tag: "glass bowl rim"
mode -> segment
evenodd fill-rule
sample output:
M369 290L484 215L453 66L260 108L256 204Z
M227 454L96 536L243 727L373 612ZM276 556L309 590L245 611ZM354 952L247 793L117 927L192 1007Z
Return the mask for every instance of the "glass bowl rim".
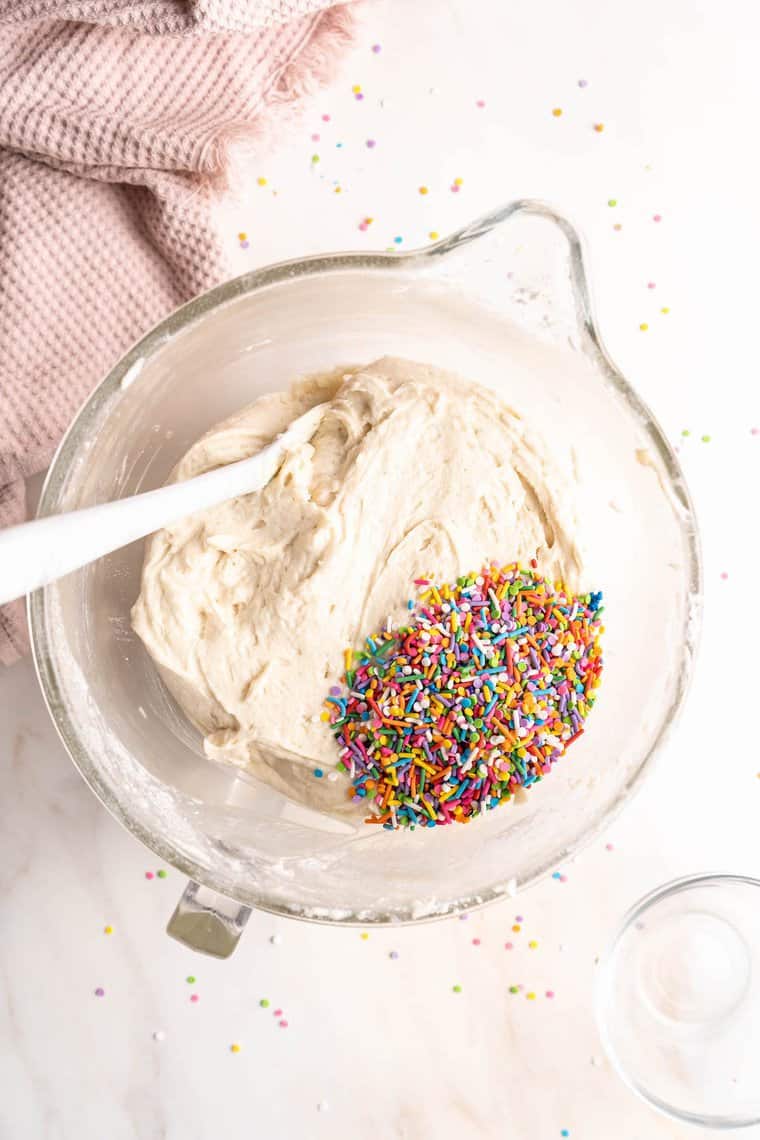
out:
M653 889L640 899L626 912L599 963L599 970L594 987L594 1008L596 1024L605 1053L622 1082L643 1101L666 1117L705 1128L721 1131L750 1127L760 1124L760 1110L751 1116L739 1117L693 1113L670 1104L653 1094L627 1071L620 1060L610 1037L606 1012L609 1007L609 996L613 980L612 962L619 944L637 920L666 898L704 886L718 886L729 884L760 888L760 879L751 876L726 872L700 872L672 879Z
M517 199L497 208L434 244L405 252L372 253L352 252L317 255L275 263L233 278L180 306L139 339L100 381L75 416L56 450L42 489L37 512L38 518L54 513L65 476L92 424L129 377L171 337L187 329L212 311L236 299L289 280L345 270L382 271L417 270L487 234L517 215L541 217L553 223L567 240L570 277L577 326L583 346L608 382L639 420L668 477L668 489L684 510L679 526L687 555L686 578L690 603L684 621L683 644L675 694L656 735L631 778L602 815L562 855L566 861L588 846L615 818L641 786L684 703L690 685L693 660L701 632L702 556L695 510L679 462L656 418L613 362L604 345L593 310L583 241L574 226L553 207L534 199ZM47 631L47 587L29 594L27 605L33 659L43 698L62 743L83 779L111 815L160 859L198 883L231 898L196 861L176 849L163 835L148 833L102 779L79 735L62 695ZM331 918L299 911L297 907L252 891L235 900L262 911L326 925L403 925L435 920L478 909L505 897L506 887L499 882L473 896L452 900L442 912L417 918L411 905L400 915L353 913ZM557 863L554 859L536 868L519 886L521 890L545 877Z

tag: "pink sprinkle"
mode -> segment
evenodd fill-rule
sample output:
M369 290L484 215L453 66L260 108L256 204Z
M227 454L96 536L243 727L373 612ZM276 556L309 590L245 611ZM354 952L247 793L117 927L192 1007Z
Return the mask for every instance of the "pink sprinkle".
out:
M721 572L720 576L722 580L727 580L728 578L728 573L724 571L725 572Z
M460 186L454 183L455 184L452 184L450 188L452 193L459 193L460 189Z
M475 946L479 946L481 944L481 940L478 938L473 938L471 943Z
M560 882L563 883L567 882L567 876L563 874L560 874L559 879Z
M553 999L555 995L553 990L547 990L545 996L549 999Z
M199 995L195 993L194 993L190 995L190 1001L193 1003L197 1003L199 1000Z
M152 880L154 877L154 873L150 871L146 871L145 874L145 878L148 880Z
M311 140L315 142L319 142L321 137L319 133L315 133L311 135Z
M657 214L653 215L653 222L658 223L662 220L662 216L660 214Z
M284 1019L283 1019L279 1021L279 1026L284 1029L288 1027L288 1021Z
M754 436L760 434L760 428L756 427L754 427L750 429L750 434Z
M656 284L653 282L649 282L647 286L647 288L651 290L655 288Z
M484 100L480 99L476 101L476 105L477 107L482 109L486 106L486 102Z
M608 851L613 851L614 847L612 843L607 843L604 848Z
M365 232L367 231L369 227L367 223L365 222L361 222L358 227L359 231Z
M97 987L94 992L96 997L103 997L105 993L104 989L101 987Z
M275 1009L273 1012L273 1016L277 1017L281 1016L283 1012L282 1009Z
M505 949L508 950L512 950L513 948L513 943L511 942L506 942L505 945Z
M368 139L367 138L366 143L367 148L371 149L375 147L376 145L376 140L372 139Z
M326 122L330 122L331 116L328 114L323 114L322 117L322 121Z

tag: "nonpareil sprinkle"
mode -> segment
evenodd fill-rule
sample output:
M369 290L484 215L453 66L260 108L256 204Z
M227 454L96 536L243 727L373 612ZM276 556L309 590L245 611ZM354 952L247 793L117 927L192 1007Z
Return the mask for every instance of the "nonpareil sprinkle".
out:
M426 577L414 581L419 592L406 625L372 634L360 650L347 650L341 695L329 695L326 707L340 751L338 769L350 777L352 802L365 803L370 813L365 821L392 830L404 827L428 827L468 821L510 799L518 788L528 788L548 774L569 746L582 735L602 675L602 593L572 595L561 582L551 583L532 568L494 565L439 586Z

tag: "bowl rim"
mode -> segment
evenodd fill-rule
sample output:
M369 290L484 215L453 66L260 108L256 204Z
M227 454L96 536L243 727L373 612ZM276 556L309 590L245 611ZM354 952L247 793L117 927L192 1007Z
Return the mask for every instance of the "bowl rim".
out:
M585 245L577 229L554 207L534 199L516 199L484 215L440 241L411 251L381 253L343 252L282 261L247 272L217 286L180 306L139 339L100 381L74 417L54 454L40 495L37 518L56 513L58 496L83 438L114 395L140 371L143 363L168 340L234 299L299 278L346 270L393 272L420 269L495 230L515 216L537 216L554 224L565 237L576 323L582 347L640 423L668 478L668 489L680 505L680 530L687 557L686 575L689 604L685 617L684 642L675 692L658 731L634 773L607 808L562 854L564 860L578 854L608 827L641 786L680 713L691 682L694 657L700 640L703 581L701 545L694 506L678 459L653 413L617 368L604 345L595 316L586 266ZM359 912L334 916L311 912L252 891L232 894L214 881L203 866L174 847L163 835L148 833L102 779L85 746L63 700L47 632L48 592L52 587L44 587L28 595L27 609L33 660L45 704L66 751L85 782L112 816L160 859L205 887L262 911L327 925L399 925L431 921L483 907L509 895L509 883L499 882L475 895L452 900L440 913L416 916L411 905L401 914ZM545 877L556 865L556 858L539 867L519 885L521 890Z

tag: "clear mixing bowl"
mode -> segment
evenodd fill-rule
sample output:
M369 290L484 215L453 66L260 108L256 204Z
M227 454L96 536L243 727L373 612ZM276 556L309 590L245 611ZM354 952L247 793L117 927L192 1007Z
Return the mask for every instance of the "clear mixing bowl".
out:
M605 677L586 734L522 803L507 805L467 826L400 832L351 825L294 804L249 776L206 760L200 737L175 705L130 625L129 613L138 591L143 544L133 544L31 596L30 621L38 673L52 717L75 764L104 805L149 848L193 880L170 927L173 933L215 954L230 953L250 906L307 919L361 924L418 920L472 908L530 884L578 850L629 800L674 718L687 687L699 621L701 570L694 514L677 460L654 419L607 356L595 326L579 237L567 222L541 203L515 201L429 248L410 253L335 255L281 264L244 275L187 304L154 329L119 362L84 405L57 452L42 495L40 515L70 510L160 486L186 448L205 430L266 391L281 389L298 375L393 354L444 366L499 391L576 470L578 507L589 544L589 587L605 591ZM335 762L332 740L326 731L324 764Z

